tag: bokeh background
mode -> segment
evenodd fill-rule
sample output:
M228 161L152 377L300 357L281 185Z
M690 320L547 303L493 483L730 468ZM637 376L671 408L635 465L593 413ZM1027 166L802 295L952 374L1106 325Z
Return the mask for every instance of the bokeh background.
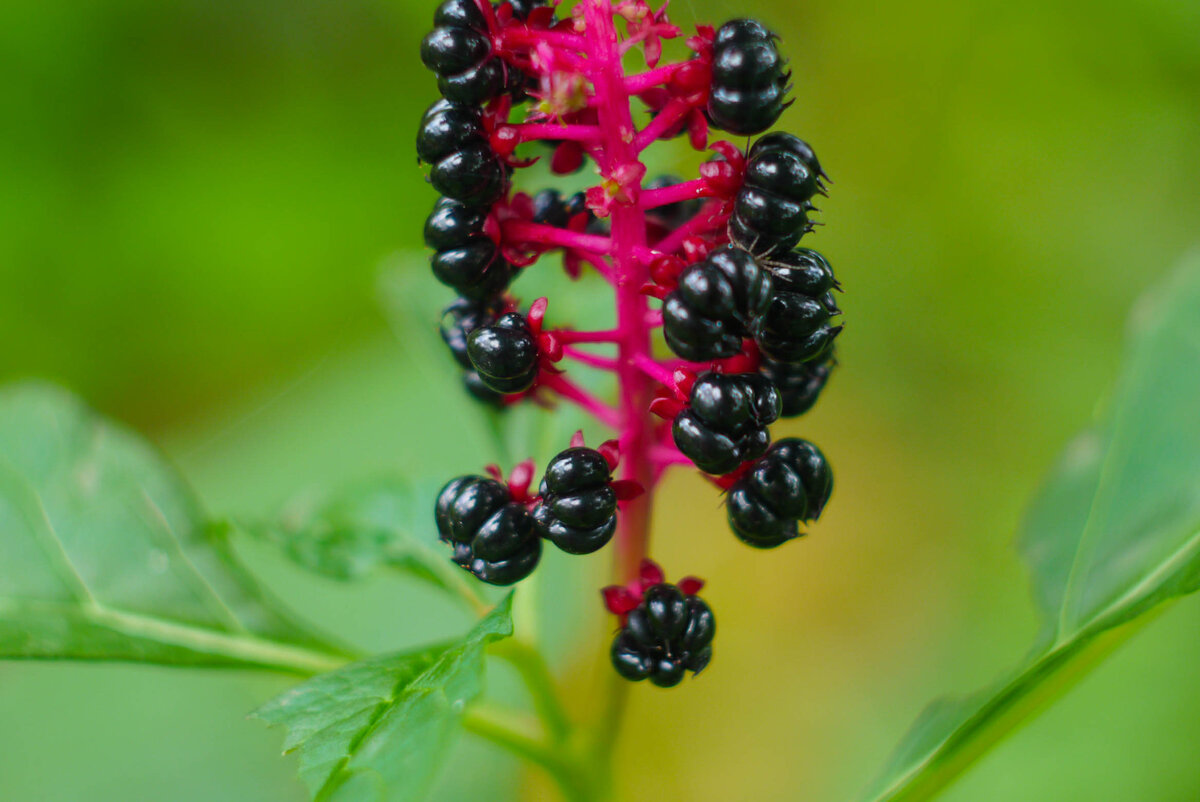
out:
M621 799L846 801L865 784L923 705L937 693L971 690L1019 658L1037 629L1024 570L1011 546L1025 503L1059 448L1089 420L1117 370L1124 318L1136 295L1200 239L1200 5L1191 0L939 0L818 2L679 0L672 13L681 24L755 14L780 31L796 71L796 102L780 124L813 142L837 183L810 244L829 254L846 288L842 365L814 413L781 429L816 439L835 462L839 489L811 538L765 555L741 547L728 535L712 489L691 475L670 477L657 515L655 552L671 575L703 574L723 628L711 670L671 693L636 686L619 754ZM436 90L416 56L433 0L6 0L0 7L0 375L57 379L161 444L216 514L267 516L294 495L389 471L443 478L491 458L479 418L459 397L450 361L436 351L432 323L446 297L422 264L420 226L434 198L412 156L413 128ZM0 798L7 800L303 800L303 790L278 754L281 736L242 716L288 683L270 676L132 667L0 663ZM1194 800L1200 797L1200 599L1180 602L1040 719L1002 745L946 794L946 800ZM371 648L397 648L467 626L461 614L401 578L379 577L353 588L305 576L264 547L243 542L248 559L298 608ZM605 581L600 557L548 561L543 628L560 669L587 678L604 632L593 589ZM543 781L488 748L465 740L435 799L546 799ZM603 303L597 284L582 284L560 311ZM512 679L498 671L491 692L512 693Z

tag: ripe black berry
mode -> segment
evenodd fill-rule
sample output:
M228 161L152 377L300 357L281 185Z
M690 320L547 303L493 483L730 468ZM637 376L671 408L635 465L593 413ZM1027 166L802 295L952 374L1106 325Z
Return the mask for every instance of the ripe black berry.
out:
M808 249L798 249L778 255L765 263L771 274L775 292L761 315L755 320L753 334L760 350L768 357L778 361L796 363L818 358L826 354L843 327L830 325L830 317L840 314L832 290L839 286L827 261L818 252Z
M691 389L688 407L676 416L673 426L673 435L676 447L700 469L711 474L723 474L732 471L744 462L763 456L770 444L770 436L766 427L778 418L781 405L780 395L770 380L759 374L720 374L711 373L700 376Z
M617 497L609 483L612 479L610 466L601 453L587 447L572 447L561 452L548 464L540 488L541 500L533 511L533 520L538 533L564 551L573 554L589 554L601 548L611 540L617 526Z
M669 346L678 356L691 361L703 361L731 357L740 351L742 338L749 335L751 326L766 307L772 296L771 276L747 251L726 245L714 251L705 259L690 266L680 275L678 288L667 296L664 305L664 336Z
M417 139L417 152L420 160L432 165L429 180L437 191L466 205L489 206L502 196L506 189L508 180L507 169L492 149L482 123L480 111L474 107L441 99L429 107L422 119Z
M525 20L535 8L546 6L547 4L546 0L509 0L513 10L514 17L521 20Z
M440 329L441 335L456 361L464 368L463 383L468 392L479 401L498 406L503 399L503 395L485 385L471 364L467 350L468 335L476 328L494 322L498 314L493 303L479 302L464 298L458 298L444 310Z
M634 681L647 679L661 687L670 687L679 684L687 670L697 674L709 664L712 654L712 641L715 634L715 620L709 606L696 595L685 595L677 586L665 583L652 586L644 592L641 603L628 614L625 625L617 634L612 645L611 656L614 667L622 677Z
M780 417L787 418L803 415L816 403L836 364L832 347L824 358L811 360L803 363L791 363L775 361L769 358L763 358L760 368L761 373L776 385L782 401Z
M444 0L435 12L433 29L422 41L420 55L424 64L437 75L439 89L442 95L451 101L468 104L481 104L501 94L505 90L507 66L494 55L486 21L475 0Z
M509 394L522 392L532 386L538 372L538 344L524 316L517 313L510 313L501 317L494 323L474 329L467 338L467 351L470 362L479 375L484 384L498 392Z
M775 132L759 139L749 151L743 185L737 196L729 228L731 240L756 254L772 254L792 248L812 227L807 213L814 208L811 202L815 194L824 194L823 173L814 153L808 144L790 134Z
M436 502L435 517L440 539L454 547L453 561L485 582L498 585L512 584L529 575L537 565L541 552L541 542L534 531L532 520L523 504L512 501L507 487L496 480L478 476L463 476L450 481L441 491Z
M789 438L777 442L730 489L726 499L728 519L733 532L747 544L760 548L773 548L800 535L798 522L818 519L832 491L832 472L824 456L816 446L805 440Z
M511 279L513 271L509 263L501 256L498 246L482 231L489 211L485 208L465 205L455 199L443 197L438 201L425 224L425 243L436 251L431 258L431 268L436 278L465 297L482 301L493 298L503 292Z
M726 23L719 28L714 41L711 89L707 108L709 118L716 127L740 135L758 134L773 126L786 106L785 98L789 89L790 71L785 70L786 62L776 48L776 36L759 22L749 19L738 19Z

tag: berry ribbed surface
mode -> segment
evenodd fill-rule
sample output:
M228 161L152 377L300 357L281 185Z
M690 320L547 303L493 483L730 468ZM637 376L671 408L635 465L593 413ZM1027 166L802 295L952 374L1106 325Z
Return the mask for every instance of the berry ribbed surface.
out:
M661 583L645 590L640 604L628 614L625 624L615 637L611 649L612 664L621 676L632 681L649 680L659 687L671 687L680 683L688 671L697 674L709 664L712 656L712 643L715 633L715 620L709 606L697 596L684 594L676 585Z
M442 283L454 289L462 296L482 301L498 296L507 286L511 278L512 268L502 256L497 246L484 232L488 209L464 204L451 198L443 197L438 201L426 222L424 232L425 244L434 250L430 261L434 276Z
M753 135L765 131L776 122L787 104L785 100L789 87L790 72L785 69L786 63L776 47L776 36L758 21L750 19L739 19L725 23L717 30L713 47L712 81L707 109L709 118L716 127L737 135Z
M819 517L832 492L833 482L832 472L822 452L810 442L796 438L788 438L776 442L730 489L727 498L728 519L733 532L747 544L760 548L773 548L799 536L799 523L815 520Z
M692 362L732 357L741 351L743 338L749 335L752 324L765 310L772 297L771 275L747 252L727 245L715 251L703 260L688 267L680 276L678 288L667 297L664 304L663 328L666 342L677 355Z
M779 362L765 357L760 364L760 372L776 386L781 398L780 418L790 418L799 416L810 410L816 403L837 362L832 347L825 358L801 363Z
M808 215L813 209L812 200L816 195L825 193L824 174L810 145L790 134L776 132L760 138L748 152L743 186L736 196L734 213L730 221L730 236L732 241L756 254L765 255L774 254L794 247L812 228Z
M610 484L612 478L610 465L599 451L584 447L573 447L559 453L547 466L540 488L541 500L533 511L533 520L538 533L562 550L572 554L587 554L597 551L610 541L617 529L617 497Z
M431 105L422 118L417 140L417 152L420 160L431 165L430 182L437 191L466 205L488 206L500 198L507 189L508 178L505 166L490 145L479 108L443 99Z
M445 0L437 8L434 18L435 27L422 41L420 55L424 64L437 75L438 87L444 97L459 103L478 104L491 100L503 91L506 81L506 69L502 61L494 57L486 20L475 0Z
M831 317L841 314L832 291L839 286L828 263L817 251L802 248L778 255L767 264L772 277L775 292L759 318L755 321L753 334L758 347L763 354L776 361L796 363L819 358L826 354L843 327L830 324Z
M471 364L484 384L497 392L508 394L523 392L531 387L538 374L538 345L525 317L517 313L509 313L501 317L494 323L478 327L471 331L467 338L467 353Z
M691 390L688 407L676 416L673 426L673 439L679 450L701 470L711 474L726 474L745 462L762 456L771 444L767 426L779 417L781 406L780 394L767 377L756 374L706 374L698 379Z
M479 476L463 476L452 480L442 490L437 498L435 516L440 540L453 546L453 561L485 582L497 585L510 585L526 577L535 569L541 554L541 542L534 531L532 519L523 504L512 501L507 486L495 480Z

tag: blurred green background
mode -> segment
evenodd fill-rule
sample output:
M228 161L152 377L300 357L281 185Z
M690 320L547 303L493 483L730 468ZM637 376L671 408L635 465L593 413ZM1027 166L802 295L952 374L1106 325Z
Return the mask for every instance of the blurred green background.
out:
M808 3L681 0L672 15L681 24L755 14L780 31L796 72L796 102L780 124L812 141L837 183L810 244L829 254L847 290L840 369L815 413L781 429L814 438L833 459L839 482L833 503L809 539L770 554L750 552L728 535L712 489L688 474L668 479L657 518L655 553L671 575L702 574L723 627L713 668L670 694L637 686L619 755L621 799L845 800L865 784L922 706L939 692L972 689L1020 658L1036 628L1024 570L1010 545L1024 505L1057 451L1088 420L1117 368L1124 317L1136 295L1200 239L1200 5L1192 0L1006 0ZM431 349L436 306L445 299L420 260L420 226L433 200L411 151L416 119L436 93L416 54L435 3L406 0L8 0L0 5L0 375L52 377L150 435L181 466L216 513L266 515L294 493L392 470L443 478L488 460L482 426L458 395L451 364ZM284 678L143 668L0 663L0 800L302 800L276 733L242 716L288 683ZM1182 601L1042 718L1001 746L946 794L946 800L1195 800L1200 798L1200 599ZM301 611L375 649L418 643L467 625L453 609L401 580L380 577L354 589L304 576L261 547L244 543L248 557ZM587 681L604 627L592 590L604 582L604 556L548 561L549 594L576 605L545 620L558 665ZM465 740L436 799L546 798L543 781L483 746ZM378 275L390 263L393 301L424 316L396 332L380 310ZM596 284L582 284L573 304L598 304ZM496 673L493 692L510 692L511 679Z

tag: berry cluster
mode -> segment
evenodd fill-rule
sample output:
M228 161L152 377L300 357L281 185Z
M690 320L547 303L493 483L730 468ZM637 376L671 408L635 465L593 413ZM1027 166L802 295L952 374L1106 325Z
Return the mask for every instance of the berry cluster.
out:
M670 687L711 659L714 619L693 577L671 586L647 556L651 499L658 482L672 465L694 465L724 492L729 526L738 538L756 548L779 547L820 515L832 490L832 474L822 452L804 439L771 440L771 424L813 407L834 368L838 284L826 258L798 244L812 229L813 199L827 192L828 179L810 145L783 131L768 132L789 105L790 74L775 35L759 21L742 19L684 34L646 0L578 0L570 10L535 0L443 0L420 52L442 95L421 119L416 150L439 197L424 226L434 277L458 295L443 311L441 331L472 396L501 410L521 402L576 404L618 435L593 450L579 434L547 465L537 485L532 461L517 464L507 478L493 465L486 476L459 476L444 487L435 504L439 537L453 548L453 561L485 582L507 586L535 570L546 540L567 554L586 555L613 542L620 585L604 589L605 603L622 624L612 646L613 665L627 678ZM615 310L611 328L585 332L548 321L548 298L524 305L513 289L529 268L553 251L571 278L610 284ZM684 135L694 149L710 153L695 179L649 175L642 157L651 143ZM593 165L600 181L582 193L543 187L529 195L513 187L518 172L546 155L528 144L548 145L550 172L563 176ZM616 380L615 404L574 380L570 367L610 372ZM682 38L691 54L681 61L662 64L663 41ZM757 138L746 147L709 137L713 130ZM647 69L627 73L630 50L641 50Z

